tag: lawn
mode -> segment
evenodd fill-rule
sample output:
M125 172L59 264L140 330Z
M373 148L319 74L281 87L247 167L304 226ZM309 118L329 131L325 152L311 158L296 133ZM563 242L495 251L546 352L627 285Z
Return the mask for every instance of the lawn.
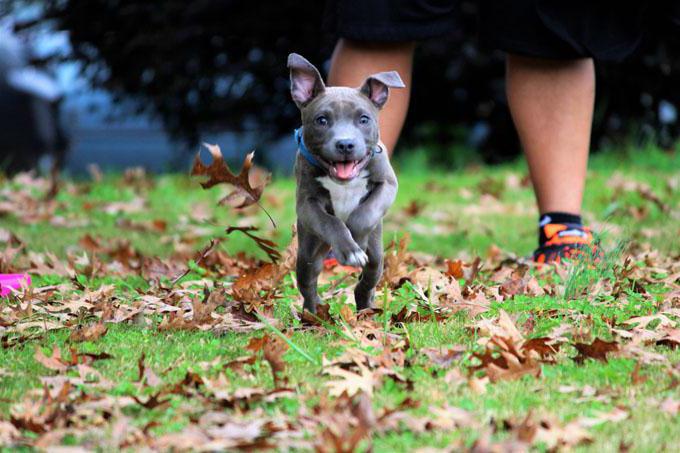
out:
M256 205L238 211L216 203L231 190L226 185L203 191L197 179L182 175L149 176L136 169L121 175L95 173L81 180L20 175L0 181L0 272L29 272L32 286L0 300L0 445L7 449L39 449L72 445L94 450L210 450L263 449L337 451L410 451L420 448L485 451L555 450L622 451L674 451L680 443L680 153L646 149L598 153L591 161L584 210L585 219L600 235L605 256L600 262L536 267L526 259L535 245L537 216L523 162L494 167L470 166L448 174L424 166L418 153L395 162L401 182L398 199L385 220L386 270L375 309L357 314L351 302L355 273L338 266L322 274L322 298L329 304L314 317L302 313L293 273L294 181L275 176L260 201L277 226ZM258 228L254 235L274 241L282 256L275 265L244 231L224 232L228 226Z

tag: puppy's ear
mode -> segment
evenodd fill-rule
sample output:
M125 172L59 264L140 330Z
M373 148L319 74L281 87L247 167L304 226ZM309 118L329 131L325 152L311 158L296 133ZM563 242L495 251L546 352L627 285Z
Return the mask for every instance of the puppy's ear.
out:
M369 98L378 109L381 109L387 101L389 92L389 88L404 88L405 86L399 75L396 71L388 71L374 74L368 77L360 89L361 92Z
M291 90L291 94L294 101L300 108L304 106L325 90L325 86L318 70L310 62L300 55L292 52L288 57L288 61L287 65L290 70Z

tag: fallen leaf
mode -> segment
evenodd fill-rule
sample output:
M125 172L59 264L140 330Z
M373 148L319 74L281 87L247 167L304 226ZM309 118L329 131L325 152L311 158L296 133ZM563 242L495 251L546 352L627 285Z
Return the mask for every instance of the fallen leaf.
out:
M63 360L61 356L61 352L58 346L54 344L51 356L47 356L43 353L41 348L37 345L35 350L34 359L47 368L53 370L62 372L68 369L68 364Z
M344 393L351 397L362 391L371 397L375 383L375 378L374 373L361 363L356 363L359 372L355 373L344 369L338 366L329 367L324 369L322 373L339 378L325 383L324 385L329 389L329 395L338 397Z
M421 348L420 352L427 356L432 363L443 368L448 368L453 362L461 357L466 349L464 346L456 346L445 348Z
M657 340L656 344L666 346L673 349L677 348L680 344L680 329L676 328L670 328L665 330L663 337Z
M579 354L573 359L579 364L583 363L585 359L589 358L604 362L607 362L607 355L611 353L619 351L619 345L615 342L609 342L596 338L591 344L581 343L575 343L573 346L578 350Z
M631 374L631 381L633 385L638 385L642 384L648 380L648 376L642 375L640 373L641 366L640 362L636 362L635 367L632 373Z
M97 340L106 334L108 330L105 324L100 321L100 322L86 326L76 326L71 332L69 339L74 342L93 341Z
M277 388L286 382L286 379L282 377L282 373L286 370L286 363L283 358L283 354L289 349L289 345L281 338L277 336L269 336L265 335L263 348L262 348L264 357L271 367L273 377L275 385Z

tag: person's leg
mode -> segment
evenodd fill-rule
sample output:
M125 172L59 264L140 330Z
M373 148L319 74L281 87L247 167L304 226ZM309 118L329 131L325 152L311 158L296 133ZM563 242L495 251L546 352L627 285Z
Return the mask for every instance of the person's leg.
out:
M512 116L525 152L540 214L539 225L539 247L534 253L534 259L539 262L558 261L562 258L573 257L584 249L592 252L594 258L597 251L592 244L593 238L589 229L583 226L580 216L585 183L594 103L595 79L593 61L589 59L565 60L552 60L522 57L510 54L507 59L507 95Z
M526 155L540 213L562 212L580 215L585 182L594 104L595 80L594 67L592 59L566 60L549 60L507 55L507 94L510 110Z
M332 57L328 80L330 86L360 86L369 75L380 71L396 70L400 75L407 88L390 91L390 98L380 115L380 124L381 138L391 156L399 137L408 109L412 76L412 65L415 43L387 43L375 44L352 41L341 39L336 46Z

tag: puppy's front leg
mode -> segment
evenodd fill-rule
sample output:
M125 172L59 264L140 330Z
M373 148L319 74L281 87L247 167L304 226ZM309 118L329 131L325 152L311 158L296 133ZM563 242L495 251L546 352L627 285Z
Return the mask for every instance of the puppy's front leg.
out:
M298 249L296 267L296 271L298 288L304 300L304 309L314 313L316 312L316 307L321 301L318 294L317 285L318 278L323 266L323 259L328 251L329 247L325 242L319 240L313 232L309 231L298 221Z
M394 201L397 191L396 177L377 184L367 199L362 202L352 213L348 218L347 225L354 239L363 245L368 238L369 234L380 224L385 214Z
M359 246L352 236L346 225L338 218L326 212L317 200L313 199L309 199L302 203L298 207L298 218L303 227L306 228L315 234L319 240L324 242L331 246L338 261L343 265L359 267L364 267L368 260L366 253Z
M363 269L359 282L355 289L355 298L357 310L373 307L375 288L381 278L383 269L382 221L369 234L367 246L368 263Z

